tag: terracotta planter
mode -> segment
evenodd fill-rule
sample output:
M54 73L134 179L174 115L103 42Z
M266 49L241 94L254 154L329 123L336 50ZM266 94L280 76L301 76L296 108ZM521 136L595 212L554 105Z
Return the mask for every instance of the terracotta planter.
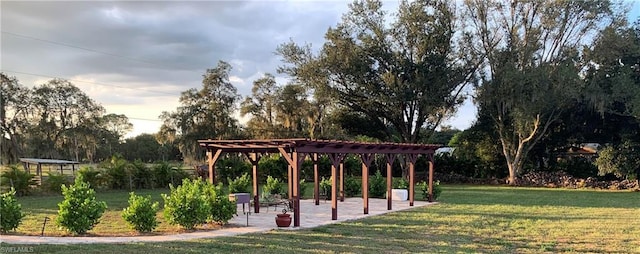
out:
M291 218L290 214L277 214L277 216L275 219L276 223L278 227L289 227L291 223Z

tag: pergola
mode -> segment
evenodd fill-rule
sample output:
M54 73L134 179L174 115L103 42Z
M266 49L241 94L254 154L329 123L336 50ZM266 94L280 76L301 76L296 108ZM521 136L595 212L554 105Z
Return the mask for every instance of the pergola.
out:
M344 200L344 180L343 160L347 154L353 154L359 156L362 162L362 186L363 208L364 214L368 214L369 199L368 194L368 185L369 169L376 154L382 155L386 158L387 172L387 209L392 210L391 190L392 186L392 165L398 155L404 156L409 163L409 202L412 207L414 203L415 164L419 155L426 155L429 160L429 201L433 202L433 173L434 169L433 154L439 145L426 144L380 143L359 142L331 140L293 139L247 140L198 140L201 147L206 148L208 164L209 181L215 184L215 164L222 153L241 153L246 155L252 165L254 212L259 214L258 162L263 154L278 153L288 162L288 193L293 207L294 227L300 227L300 185L301 165L307 156L312 160L314 171L314 192L315 204L319 206L319 186L318 163L319 155L327 155L332 164L331 170L332 188L331 194L332 220L337 220L338 192L339 187L340 199Z
M51 159L29 158L20 158L20 161L23 163L24 167L29 174L30 170L30 165L36 165L36 176L42 176L42 165L54 165L59 166L60 172L63 175L63 167L71 164L72 172L76 173L75 172L75 166L80 162L67 160Z

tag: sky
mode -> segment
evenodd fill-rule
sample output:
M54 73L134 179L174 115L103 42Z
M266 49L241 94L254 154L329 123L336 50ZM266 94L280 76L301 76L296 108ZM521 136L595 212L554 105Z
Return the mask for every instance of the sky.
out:
M214 68L220 59L232 65L230 80L243 96L249 95L253 81L268 73L276 75L279 84L284 85L287 81L286 76L277 74L276 70L282 59L274 53L278 45L292 40L300 44L310 43L317 50L324 42L324 35L328 28L336 25L347 11L349 1L115 1L111 2L79 1L2 1L0 3L0 22L2 32L0 36L0 71L17 78L23 85L31 87L45 83L55 77L68 80L105 108L108 113L125 114L134 126L128 137L144 133L156 133L162 123L158 117L163 111L173 111L178 107L180 93L191 88L200 88L203 74L207 68ZM476 108L468 99L454 117L443 124L462 130L471 126L476 117ZM384 8L391 12L397 10L398 0L383 1ZM634 18L640 15L639 3L631 2L632 8L629 16Z

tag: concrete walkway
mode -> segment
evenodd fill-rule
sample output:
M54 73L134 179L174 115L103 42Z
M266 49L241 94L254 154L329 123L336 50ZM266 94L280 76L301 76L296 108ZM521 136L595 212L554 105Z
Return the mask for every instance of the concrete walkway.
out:
M255 213L243 214L241 204L238 208L239 216L234 217L225 228L208 231L204 231L167 235L145 236L115 237L50 237L7 235L0 235L0 243L23 244L70 244L93 243L115 243L138 242L153 242L176 241L225 236L229 236L273 230L278 228L275 224L276 208L261 207L260 213ZM331 201L321 200L318 206L314 205L314 200L301 200L300 206L301 212L301 223L300 227L293 228L293 221L291 227L279 229L292 230L307 228L358 219L390 212L403 210L435 204L416 200L411 208L408 201L393 201L391 211L387 210L387 199L369 199L369 215L363 214L363 207L362 198L348 198L343 202L338 202L338 220L331 220Z

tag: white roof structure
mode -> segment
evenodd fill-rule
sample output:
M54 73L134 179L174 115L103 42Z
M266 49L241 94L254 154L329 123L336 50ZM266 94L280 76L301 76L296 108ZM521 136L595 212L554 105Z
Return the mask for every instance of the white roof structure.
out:
M64 160L54 159L49 159L29 158L20 158L20 161L31 164L45 164L60 165L79 164L79 162L75 161Z

